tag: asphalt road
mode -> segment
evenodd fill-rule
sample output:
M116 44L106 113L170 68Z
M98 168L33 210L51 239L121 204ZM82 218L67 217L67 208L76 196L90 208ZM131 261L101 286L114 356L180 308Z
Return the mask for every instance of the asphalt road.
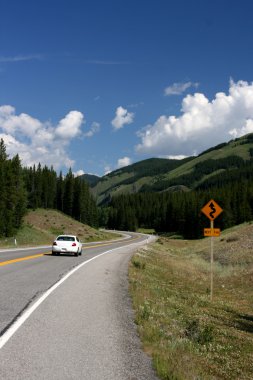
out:
M127 273L129 260L138 244L144 244L148 238L133 236L129 239L119 242L85 245L82 256L77 257L67 256L51 256L49 248L40 248L29 251L0 252L0 347L0 379L43 379L70 379L151 380L156 379L149 357L142 352L134 321L134 317L128 292L128 282ZM28 256L36 256L26 260L9 262ZM66 273L71 275L65 279Z

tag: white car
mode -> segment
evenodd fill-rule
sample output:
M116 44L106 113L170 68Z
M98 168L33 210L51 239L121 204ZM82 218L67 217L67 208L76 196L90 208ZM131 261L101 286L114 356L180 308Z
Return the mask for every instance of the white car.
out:
M54 241L52 247L52 255L59 254L64 254L68 253L73 254L77 256L82 254L82 243L80 242L78 237L74 235L59 235Z

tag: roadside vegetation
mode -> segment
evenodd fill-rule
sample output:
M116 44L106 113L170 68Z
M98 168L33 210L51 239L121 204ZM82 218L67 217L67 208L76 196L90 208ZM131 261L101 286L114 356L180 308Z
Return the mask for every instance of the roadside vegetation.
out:
M220 237L214 239L214 297L212 303L210 299L210 237L196 241L178 240L161 237L153 244L140 249L132 258L129 269L130 287L135 313L135 319L142 342L145 351L152 356L154 365L160 378L165 380L222 379L249 380L253 378L253 231L253 224L246 223L224 231Z
M63 177L62 172L58 175L51 166L50 170L47 166L42 167L40 164L32 167L22 167L18 154L12 158L8 157L3 139L0 139L0 237L11 237L23 226L23 219L28 210L35 210L39 208L50 209L55 209L63 212L78 221L96 228L98 227L98 211L95 200L91 194L88 184L79 177L74 177L70 168L67 174Z
M77 221L59 211L48 209L37 209L33 211L29 211L25 216L22 226L18 231L16 235L11 237L2 237L0 240L0 248L15 247L15 239L16 241L17 247L39 245L50 245L57 235L62 234L73 234L78 236L83 243L87 242L116 239L119 235L95 229Z

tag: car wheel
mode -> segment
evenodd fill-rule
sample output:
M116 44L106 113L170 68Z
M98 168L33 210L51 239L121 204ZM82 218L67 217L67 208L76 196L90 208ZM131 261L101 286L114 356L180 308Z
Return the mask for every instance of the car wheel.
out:
M79 253L79 255L82 255L82 248Z
M79 252L77 251L75 254L76 258L77 257L79 256Z

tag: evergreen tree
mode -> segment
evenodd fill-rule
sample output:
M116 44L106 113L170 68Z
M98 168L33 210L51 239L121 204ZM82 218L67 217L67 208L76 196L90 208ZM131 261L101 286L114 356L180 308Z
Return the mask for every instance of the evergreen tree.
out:
M64 184L63 211L65 213L68 215L72 216L73 212L74 191L74 177L70 168L69 171L66 176L64 180Z

